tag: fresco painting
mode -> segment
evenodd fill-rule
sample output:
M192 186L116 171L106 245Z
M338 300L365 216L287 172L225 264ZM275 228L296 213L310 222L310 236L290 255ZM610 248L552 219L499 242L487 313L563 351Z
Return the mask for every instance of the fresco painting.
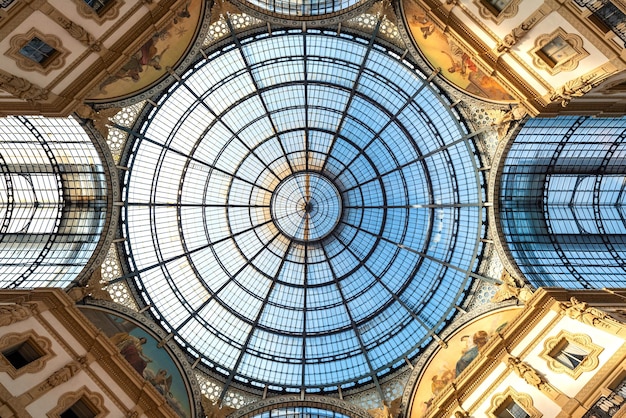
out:
M485 99L501 102L513 102L514 98L509 94L495 78L487 74L477 67L471 56L464 52L462 48L447 34L437 27L420 6L413 0L404 0L403 4L405 16L411 35L416 45L433 68L441 68L441 75L459 88L474 96Z
M88 307L81 307L81 312L110 338L122 355L136 371L155 387L166 399L168 403L182 418L192 418L191 403L184 379L169 353L163 348L159 348L157 340L150 334L143 329L140 325L108 312Z
M432 402L435 396L439 393L461 373L478 355L482 347L489 341L490 337L498 332L518 315L522 308L514 307L483 316L463 327L447 339L448 348L438 350L425 368L417 383L410 418L419 418L423 416Z
M125 96L136 93L150 86L167 73L166 68L174 66L181 58L193 40L200 21L201 11L201 0L190 0L177 10L175 16L160 30L154 33L152 37L116 72L101 82L96 91L92 92L92 96L87 100L100 102L115 99L119 99Z

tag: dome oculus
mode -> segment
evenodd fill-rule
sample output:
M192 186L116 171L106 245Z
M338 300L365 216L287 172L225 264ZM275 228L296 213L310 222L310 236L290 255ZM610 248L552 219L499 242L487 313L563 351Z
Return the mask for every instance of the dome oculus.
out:
M285 178L277 187L272 194L270 208L272 218L276 226L287 236L297 241L306 242L311 242L319 240L329 235L338 223L340 219L342 210L341 197L338 190L331 181L318 173L305 171L296 173Z

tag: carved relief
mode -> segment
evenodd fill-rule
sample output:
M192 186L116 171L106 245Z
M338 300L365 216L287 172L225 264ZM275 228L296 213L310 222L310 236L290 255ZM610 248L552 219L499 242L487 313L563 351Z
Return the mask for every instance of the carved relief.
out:
M120 8L124 4L124 0L111 0L103 7L99 11L91 7L83 0L73 0L76 5L78 13L82 16L86 18L95 20L99 25L106 21L115 19L119 16Z
M609 74L602 74L592 73L569 81L561 87L553 92L550 97L550 101L560 101L562 107L566 107L573 98L582 96L601 83Z
M537 372L533 367L519 358L510 355L507 360L507 367L511 369L515 374L521 378L528 384L538 389L551 399L557 399L560 393L558 390L546 381L544 377Z
M82 357L77 360L69 363L65 366L55 372L51 375L43 382L38 386L37 391L41 393L44 393L53 388L61 384L66 382L75 375L85 366L87 361L85 357Z
M505 270L500 277L501 284L498 285L498 289L492 298L491 301L495 303L503 301L514 297L522 302L526 302L532 296L532 292L524 286L519 286L513 277ZM525 110L522 114L525 115Z
M104 405L104 397L100 394L89 391L84 385L82 388L75 392L67 392L60 397L56 407L47 413L47 418L59 418L60 414L64 412L74 405L75 403L80 402L94 412L94 418L102 418L108 415L108 411Z
M553 75L563 71L571 71L577 68L579 62L590 54L583 48L583 39L578 35L566 33L563 29L559 27L553 33L538 36L535 42L535 47L529 52L536 67L545 70Z
M524 393L519 393L509 386L503 393L497 394L492 398L490 410L487 413L488 417L493 418L497 418L499 413L508 405L513 402L518 405L532 418L540 418L544 415L539 410L534 407L532 399L530 396Z
M12 37L10 41L11 48L4 54L14 60L19 68L26 71L35 71L46 74L55 69L59 69L65 65L65 59L69 52L67 49L63 48L60 38L53 35L45 35L33 27L28 33ZM35 38L39 39L56 51L44 62L40 63L24 55L19 51Z
M37 303L11 303L9 304L4 304L0 305L0 326L4 326L12 324L26 319L30 317L37 312Z
M591 371L598 367L599 363L598 357L603 348L598 345L592 343L591 339L588 335L582 334L573 334L567 331L563 330L554 337L547 339L544 345L544 349L540 355L546 361L549 368L554 371L560 373L565 373L576 379L584 372ZM561 361L559 361L559 357L568 344L573 344L580 350L575 350L574 356L578 355L578 359L574 359L573 363L569 367ZM583 356L582 357L582 353L587 353Z
M474 4L478 7L479 14L482 18L491 20L496 23L499 23L506 19L513 17L518 14L520 0L503 0L499 2L494 2L487 0L473 0ZM507 3L502 7L498 7L492 3L500 3L502 4Z
M498 53L502 53L507 52L522 38L539 22L547 15L543 10L538 10L529 17L518 26L516 27L499 42L496 48Z
M107 283L101 282L101 274L93 274L87 282L85 286L78 286L70 288L67 292L69 297L76 302L82 301L84 299L89 296L93 299L112 301L111 295L109 293L105 288ZM94 126L97 129L102 133L101 129L106 131L109 128L104 125L109 121L106 116L100 115L100 112L96 113L92 108L85 105L80 105L92 110L93 115L91 116L101 118L98 120L93 120ZM103 109L104 115L108 114L107 111L110 113L113 109ZM83 118L82 114L77 109L77 114Z
M507 366L511 369L528 384L535 387L540 388L545 382L544 378L538 374L536 370L526 363L520 360L519 358L511 356L507 361Z
M595 327L599 325L605 320L611 319L610 315L596 308L588 306L587 303L578 301L575 297L571 297L570 302L562 302L558 304L559 313L561 314Z
M96 52L101 50L101 43L98 42L95 37L88 32L81 26L70 20L56 9L52 9L50 16L52 18L72 36L84 45L90 48L91 50Z
M0 73L0 88L14 96L32 103L39 101L47 100L49 91L33 84L22 78L15 76Z
M51 349L51 344L50 340L42 336L37 335L32 329L22 333L10 333L5 335L0 338L0 351L3 353L0 357L0 370L8 373L13 379L27 373L34 373L43 369L47 361L55 355ZM8 352L21 346L23 344L27 344L29 348L35 351L37 358L22 367L16 368L7 358L4 354Z

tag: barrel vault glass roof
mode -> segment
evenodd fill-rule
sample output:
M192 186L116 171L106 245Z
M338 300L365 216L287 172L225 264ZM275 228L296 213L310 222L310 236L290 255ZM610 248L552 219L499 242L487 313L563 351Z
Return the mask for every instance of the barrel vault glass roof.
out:
M279 15L288 16L292 18L305 17L316 17L334 15L351 9L358 5L366 3L366 0L267 0L242 0L242 3L260 11Z
M626 283L626 213L623 207L626 200L626 178L624 168L626 153L626 117L614 118L594 118L583 116L562 116L548 119L531 119L520 129L506 157L500 181L500 222L508 247L520 269L534 286L559 286L576 289L581 288L623 287Z
M105 223L107 202L107 188L104 168L91 138L75 118L21 117L0 117L0 288L26 288L50 286L68 287L86 265L96 248Z
M447 98L411 64L372 40L334 31L274 30L271 36L266 33L236 40L222 49L210 51L151 105L133 130L134 142L126 155L125 208L122 221L131 268L127 275L146 307L200 367L222 374L226 387L233 382L277 390L315 392L372 383L418 354L453 316L467 292L482 249L481 238L485 234L479 162L468 129Z

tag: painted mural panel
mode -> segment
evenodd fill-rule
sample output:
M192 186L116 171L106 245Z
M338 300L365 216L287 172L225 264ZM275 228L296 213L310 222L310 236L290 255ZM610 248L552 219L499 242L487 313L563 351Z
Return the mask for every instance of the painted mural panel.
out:
M175 66L193 42L198 29L202 12L202 0L190 0L175 12L175 16L151 37L119 70L104 80L92 94L88 101L103 102L120 99L137 93L151 86L162 77L167 74L166 68Z
M80 308L81 312L95 325L107 335L116 346L122 355L134 369L157 389L166 399L168 403L181 418L192 418L192 402L189 395L188 388L177 364L166 349L158 346L158 341L139 324L109 312L85 306Z
M410 412L411 418L421 418L427 410L435 396L444 389L447 385L455 380L462 372L478 355L482 347L488 342L490 338L504 327L518 315L521 310L519 306L484 315L466 325L446 339L448 347L437 351L426 366L416 385L413 397L412 408Z
M472 95L484 99L501 102L511 102L515 99L507 92L497 80L477 67L473 60L454 40L450 35L443 32L427 15L423 8L419 6L415 0L403 0L404 19L415 44L433 68L441 68L441 75L454 85Z

